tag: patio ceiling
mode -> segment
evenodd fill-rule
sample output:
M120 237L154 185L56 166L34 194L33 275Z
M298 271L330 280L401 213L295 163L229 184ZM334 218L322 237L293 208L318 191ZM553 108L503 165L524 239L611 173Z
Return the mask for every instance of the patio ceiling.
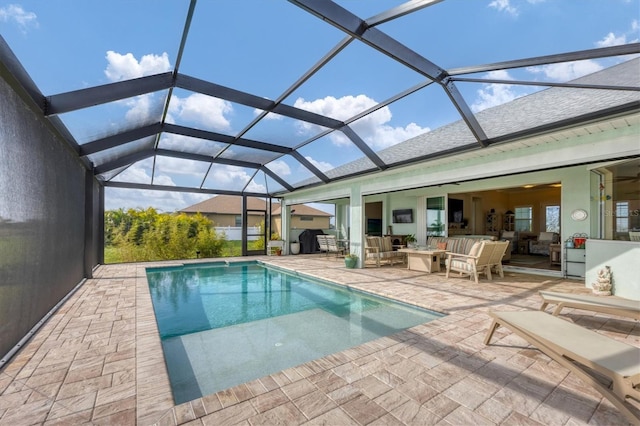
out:
M286 40L272 40L273 52L261 53L256 65L266 67L263 57L270 57L278 71L269 75L258 68L242 86L231 87L211 69L204 71L195 65L216 53L204 48L206 38L220 37L211 21L223 21L228 17L215 15L233 8L239 16L246 15L246 25L261 21L258 12L238 1L197 2L193 0L173 3L170 12L150 2L144 21L170 22L162 28L144 26L150 40L159 40L155 51L173 52L174 63L168 71L96 85L43 94L35 79L47 65L31 61L22 68L20 48L13 52L9 42L0 37L0 62L17 79L44 114L105 186L218 194L272 196L431 159L484 149L495 145L640 108L638 77L626 82L584 78L564 81L498 78L496 72L588 60L615 59L619 64L640 54L640 43L532 55L536 42L519 44L516 57L494 61L487 43L487 61L463 66L441 62L436 53L430 58L424 46L405 43L400 27L407 31L438 18L441 8L466 7L455 0L386 1L357 7L347 1L293 0L268 4L287 12L280 21L268 22L268 27L307 29L290 37L305 37L305 46L316 55L315 64L296 63L296 52L286 52ZM469 95L487 84L531 87L534 94L549 88L567 88L585 97L606 92L612 100L585 112L575 111L568 117L552 110L546 117L529 117L510 127L470 105ZM376 76L378 86L354 90L371 90L370 99L382 99L349 115L318 112L301 98L309 99L318 86L317 79L345 78L357 80L359 75L374 73L377 62L392 63L396 73ZM450 111L449 118L433 119L421 135L407 135L406 141L378 143L365 133L361 124L374 115L402 103L424 116L438 115L438 109ZM240 125L230 126L196 122L174 112L179 108L184 112L187 98L202 97L217 108L233 108ZM459 140L456 144L428 129L455 126ZM123 112L113 112L124 105L138 105L145 102L147 113L131 120L132 107ZM259 55L255 49L240 50L247 44L239 42L237 57ZM232 58L220 57L212 64L226 68L235 66ZM335 162L315 161L317 151L324 151ZM187 170L198 179L181 179L180 170ZM509 103L498 107L501 118L508 113ZM389 9L363 15L381 5L391 5ZM240 25L228 41L243 37ZM272 84L267 91L259 80L272 78ZM425 45L447 42L434 36ZM88 8L87 22L96 18ZM452 46L461 49L461 57L467 55L463 46ZM238 67L248 67L240 57ZM133 168L148 172L132 173Z

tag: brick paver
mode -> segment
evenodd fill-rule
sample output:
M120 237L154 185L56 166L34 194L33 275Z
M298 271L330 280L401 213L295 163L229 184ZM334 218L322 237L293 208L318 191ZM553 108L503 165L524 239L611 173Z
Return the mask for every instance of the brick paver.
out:
M275 424L342 425L517 424L625 424L625 420L610 403L559 365L504 328L498 329L493 346L482 344L490 319L486 312L492 309L522 310L539 308L538 290L589 293L582 282L507 272L504 277L481 281L479 285L465 278L445 278L443 272L430 275L397 267L346 269L340 259L304 255L259 258L289 269L447 314L442 318L227 390L174 406L144 269L162 263L109 265L98 267L94 277L83 285L0 372L0 425L46 424L165 425L266 425ZM636 321L567 309L563 317L640 347L640 327Z

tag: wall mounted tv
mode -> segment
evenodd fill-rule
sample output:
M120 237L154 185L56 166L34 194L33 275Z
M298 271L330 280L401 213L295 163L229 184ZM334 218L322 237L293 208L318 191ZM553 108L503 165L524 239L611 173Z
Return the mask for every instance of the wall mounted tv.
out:
M413 223L413 210L411 209L400 209L396 210L393 210L392 213L393 219L393 223Z
M448 223L459 223L463 222L463 200L448 198Z

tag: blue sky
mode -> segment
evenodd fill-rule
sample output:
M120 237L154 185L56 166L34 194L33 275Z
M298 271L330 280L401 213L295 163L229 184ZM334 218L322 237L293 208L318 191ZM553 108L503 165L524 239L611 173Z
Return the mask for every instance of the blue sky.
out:
M105 2L70 0L44 1L0 1L0 32L45 96L172 70L175 64L189 1L119 0ZM442 68L446 69L637 42L639 38L640 0L447 0L377 28ZM179 72L270 99L276 99L346 35L284 0L199 0ZM284 100L286 104L344 120L426 79L365 45L353 42L301 87ZM461 118L440 88L433 84L350 125L375 152ZM152 158L131 166L116 178L135 182L217 189L272 188L277 184L252 171L230 166L209 168L207 164L163 157L154 164ZM163 91L59 116L81 144L147 122L157 121L167 94ZM167 121L232 135L242 131L258 112L251 108L183 90L174 90ZM611 58L495 72L476 76L515 80L563 82L630 58ZM207 195L129 190L107 188L106 208L154 207L171 212L205 199ZM272 114L243 137L293 147L324 129ZM341 134L333 133L307 145L301 152L321 170L329 170L362 156L361 152ZM458 83L458 88L474 112L544 89L539 86ZM404 2L385 0L341 0L336 3L365 19ZM302 181L312 174L290 157L281 157L266 166L284 178ZM159 147L184 146L195 152L213 154L222 145L166 135ZM227 153L231 156L257 155L238 148Z

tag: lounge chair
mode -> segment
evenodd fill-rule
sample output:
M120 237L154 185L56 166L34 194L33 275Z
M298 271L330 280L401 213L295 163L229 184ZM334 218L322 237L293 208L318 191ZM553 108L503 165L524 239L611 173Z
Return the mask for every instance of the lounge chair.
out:
M640 320L640 302L632 300L615 297L604 297L600 296L540 291L539 293L543 300L540 310L544 311L549 304L557 305L552 315L558 315L563 308L567 307L609 314L611 315L622 316Z
M510 312L492 312L488 313L494 318L484 342L487 346L498 326L507 327L548 356L575 374L582 380L595 388L628 418L632 424L640 424L640 410L627 400L628 396L640 402L640 348L628 344L541 311L514 311Z
M447 253L446 266L446 277L448 279L451 271L458 272L460 276L467 275L478 283L479 275L483 273L487 275L487 279L492 280L491 270L495 267L501 277L503 277L503 273L501 261L497 259L502 259L509 242L502 242L485 240L475 242L468 254L454 253Z
M323 234L321 235L317 235L316 237L318 244L319 251L322 253L323 252L328 256L329 249L328 247L328 243L326 237L327 236Z
M345 248L337 246L337 240L335 235L325 235L327 246L327 255L330 253L335 253L336 257L340 256L345 254Z

